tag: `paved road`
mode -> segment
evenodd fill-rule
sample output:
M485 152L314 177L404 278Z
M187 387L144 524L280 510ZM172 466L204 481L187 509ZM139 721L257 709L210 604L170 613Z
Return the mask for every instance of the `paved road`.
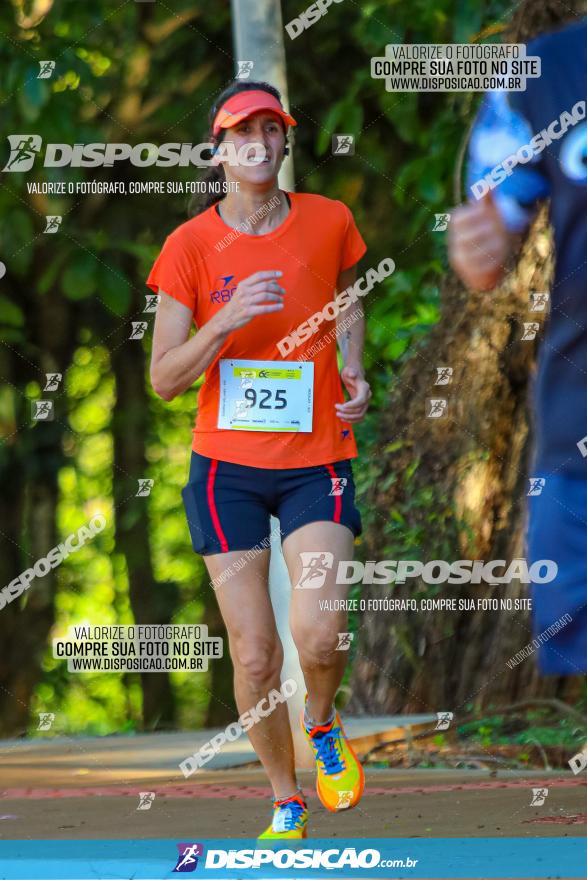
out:
M322 808L313 791L313 774L302 770L301 781L310 798L310 837L530 837L587 836L587 779L554 773L528 774L506 773L496 779L480 772L424 771L395 771L368 769L366 794L359 806L348 813L330 814ZM135 772L134 781L95 783L83 776L45 785L28 778L26 786L9 785L0 792L0 836L5 839L68 839L194 837L254 837L270 818L270 791L262 774L257 768L203 773L196 782L143 779ZM532 787L546 787L550 790L543 806L531 807ZM149 810L137 810L140 791L156 792Z

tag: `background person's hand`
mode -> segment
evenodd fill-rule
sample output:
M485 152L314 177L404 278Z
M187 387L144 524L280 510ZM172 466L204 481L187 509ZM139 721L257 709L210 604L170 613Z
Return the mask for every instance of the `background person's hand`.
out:
M448 249L450 263L465 285L473 289L488 290L496 286L506 273L506 264L513 245L511 236L503 222L491 195L487 194L481 200L462 205L452 210L448 230Z
M217 313L217 318L225 332L231 332L245 325L256 316L280 310L284 307L283 300L285 289L281 287L276 279L282 276L282 272L278 270L257 272L241 281L238 285L234 294L228 304Z
M341 377L346 388L350 396L349 400L342 404L335 404L336 412L337 416L342 420L348 422L360 422L365 416L372 393L369 384L364 377L362 371L355 367L345 366L341 372Z

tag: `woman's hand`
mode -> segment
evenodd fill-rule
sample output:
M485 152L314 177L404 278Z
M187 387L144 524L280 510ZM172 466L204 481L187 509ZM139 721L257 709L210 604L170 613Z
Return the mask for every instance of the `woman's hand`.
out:
M372 393L368 382L367 382L361 369L350 366L345 366L341 372L341 377L351 399L342 404L335 404L336 412L337 416L343 421L348 422L360 422L365 416Z
M285 290L275 280L283 275L281 271L273 270L271 271L259 271L250 276L239 283L234 294L229 302L219 311L215 317L223 332L229 333L247 324L256 316L280 310L284 308L283 297Z

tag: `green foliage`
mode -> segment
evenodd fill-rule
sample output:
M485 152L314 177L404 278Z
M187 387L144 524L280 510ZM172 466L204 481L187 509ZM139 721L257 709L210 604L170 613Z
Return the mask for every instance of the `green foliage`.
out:
M290 105L298 118L295 158L298 188L344 200L352 209L369 248L365 268L391 255L397 271L367 298L368 330L365 359L374 394L372 411L356 431L363 463L356 471L359 503L379 474L377 458L382 454L378 423L390 386L409 351L437 320L439 283L446 267L443 236L432 232L434 213L451 209L456 154L473 107L474 97L392 94L370 76L370 56L384 55L386 42L449 42L473 39L480 27L496 21L508 8L501 0L482 7L471 0L368 1L338 5L293 43L287 40ZM41 168L39 163L31 173L4 174L0 195L0 255L10 270L0 282L0 340L16 347L25 374L20 387L0 391L2 422L8 437L16 430L17 401L41 395L42 353L34 317L41 297L66 308L76 348L72 363L54 365L63 371L67 431L62 444L67 463L59 472L58 531L62 539L99 510L114 521L112 413L116 397L110 355L128 334L128 320L143 309L146 272L168 232L187 218L187 201L174 197L31 196L25 185L31 180L50 182L107 179L105 170ZM18 26L15 9L30 9L31 4L3 4L0 12L2 81L0 87L4 132L37 132L45 143L199 141L207 130L207 110L215 94L233 77L229 4L147 4L54 0L45 16ZM152 561L157 581L178 584L181 599L177 622L200 622L204 610L198 588L204 576L203 562L192 553L179 494L187 476L195 395L192 391L167 405L150 394L148 465L155 487L148 501ZM36 692L33 713L52 705L60 733L131 731L139 724L142 694L137 676L70 674L46 649L43 679ZM110 527L59 566L55 634L73 622L132 623L127 572ZM404 473L409 499L406 509L392 511L386 530L394 558L409 558L429 533L449 535L451 514L426 513L445 509L431 490L416 489L417 460ZM176 675L172 678L182 725L202 724L209 698L207 675ZM336 131L356 136L355 157L332 157L330 139ZM43 234L46 214L62 214L63 226L56 235ZM57 59L54 79L38 80L39 60ZM131 169L135 179L162 179L161 168ZM195 12L195 18L164 35L164 24L175 25L181 11ZM299 2L284 0L283 17L286 22L299 13ZM170 179L193 179L193 168L176 169ZM389 453L402 441L394 438L387 443ZM363 511L367 529L371 511Z

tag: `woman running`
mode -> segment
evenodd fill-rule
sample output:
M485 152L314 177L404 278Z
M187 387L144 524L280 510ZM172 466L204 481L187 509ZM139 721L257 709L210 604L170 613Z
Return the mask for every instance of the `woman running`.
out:
M308 693L301 722L316 759L318 797L329 811L356 806L364 789L364 772L348 742L333 703L349 652L337 650L339 633L347 632L347 612L321 608L337 608L349 588L335 583L338 560L352 560L354 537L361 533L361 520L355 504L351 459L358 455L351 425L364 418L371 393L363 371L364 318L360 303L346 294L346 310L333 317L332 300L356 281L355 265L367 250L349 209L341 202L316 195L285 192L278 187L278 172L288 150L287 133L297 122L283 109L279 92L267 83L236 81L220 95L210 113L216 179L226 184L227 194L212 194L202 211L169 234L146 284L161 297L155 320L151 368L153 390L167 402L186 391L205 372L199 395L188 482L182 492L194 550L204 557L226 627L235 676L235 699L241 716L260 706L266 709L269 692L279 691L283 654L268 590L270 515L279 518L284 557L293 586L290 623ZM292 736L285 702L275 700L247 732L274 791L273 818L262 838L305 838L308 806L296 779ZM263 145L265 158L256 164L233 164L253 152L252 144ZM345 365L338 375L337 337ZM340 377L351 397L345 403ZM319 571L311 563L324 563Z

